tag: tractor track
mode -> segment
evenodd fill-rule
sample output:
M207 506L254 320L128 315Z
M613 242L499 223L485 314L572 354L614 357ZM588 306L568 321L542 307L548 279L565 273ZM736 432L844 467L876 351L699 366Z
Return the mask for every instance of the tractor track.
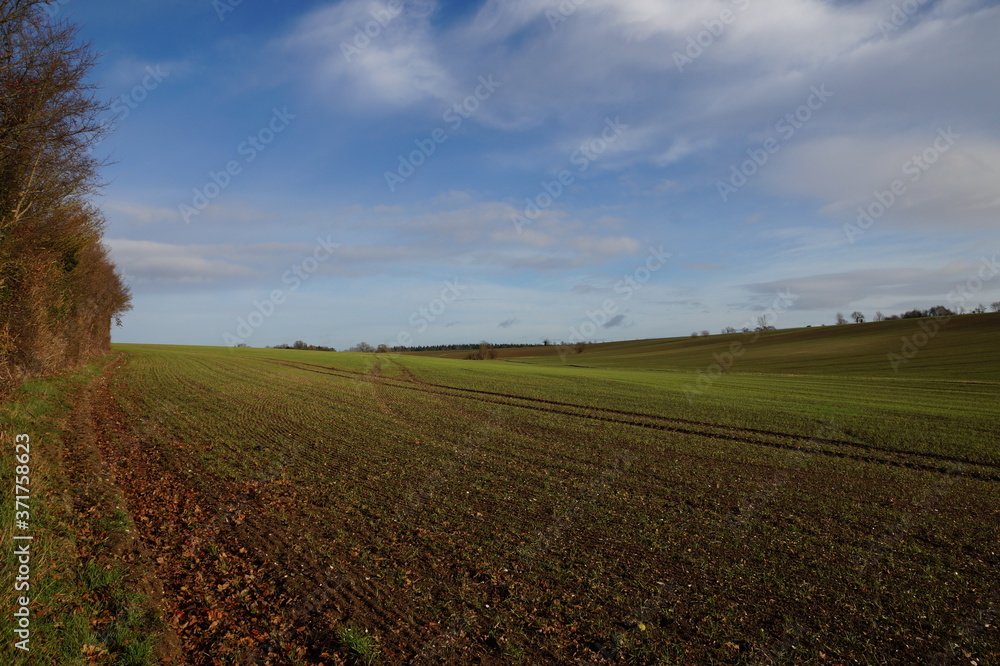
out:
M437 384L420 380L396 360L391 361L402 369L406 379L380 377L376 380L370 374L338 369L307 363L261 359L268 362L305 371L364 381L379 381L383 386L423 392L445 397L459 398L611 423L756 445L771 448L796 451L855 461L968 478L989 482L1000 482L1000 474L980 470L1000 469L1000 465L970 460L941 454L908 452L872 444L794 434L761 429L716 424L700 421L550 400L489 391ZM961 469L943 466L934 462L973 467L978 469ZM844 448L890 456L884 457L840 450Z

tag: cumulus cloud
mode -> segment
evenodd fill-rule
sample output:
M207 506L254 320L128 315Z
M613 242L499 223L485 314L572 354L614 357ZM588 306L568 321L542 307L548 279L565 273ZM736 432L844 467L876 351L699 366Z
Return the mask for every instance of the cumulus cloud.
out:
M473 118L474 122L507 129L553 126L536 148L511 159L533 169L544 150L543 164L558 165L608 117L620 115L630 128L597 164L601 170L643 164L664 168L722 149L731 141L756 141L784 115L802 103L812 85L826 84L836 95L801 134L818 148L837 147L856 171L874 151L859 149L866 137L881 136L883 145L904 141L888 122L892 119L911 125L919 119L955 118L957 131L993 131L992 110L1000 103L1000 88L981 84L991 79L996 57L987 46L1000 28L1000 6L966 0L942 0L886 31L896 3L885 0L857 3L832 3L821 0L778 0L768 3L717 0L695 4L681 0L588 0L555 24L549 18L559 5L545 0L488 0L476 13L440 27L428 18L444 5L427 0L413 4L388 23L353 62L347 62L340 44L371 19L369 3L350 0L310 12L282 42L286 49L306 52L318 65L306 73L315 90L336 89L336 103L343 104L342 83L349 85L351 103L411 108L430 98L447 104L466 94L462 84L488 72L503 78L507 90ZM706 23L717 27L692 63L679 69L672 54L686 54L690 41L708 30ZM667 178L657 187L667 192L679 187ZM426 106L428 113L440 114L441 104ZM731 159L744 158L738 145ZM587 101L582 104L565 104L566 99Z
M361 278L354 287L360 295L378 278L400 284L416 276L459 272L477 279L539 284L575 303L603 296L650 244L668 243L679 261L652 281L636 296L651 307L666 303L673 313L766 306L780 289L799 294L795 309L836 309L946 294L970 256L997 246L1000 87L994 86L1000 6L987 0L934 0L912 15L892 17L899 0L705 0L588 0L579 4L541 0L482 0L474 5L430 0L404 1L401 14L385 18L385 4L361 0L315 3L261 51L278 71L306 131L287 135L200 216L195 246L174 238L181 227L169 203L135 205L136 198L118 198L107 207L118 238L111 243L125 271L150 284L184 286L199 283L268 287L312 249L305 243L267 243L307 228L335 232L341 245L316 273ZM441 113L489 74L505 83L433 157L434 164L390 197L382 187L382 171L441 122ZM731 200L721 203L714 184L776 134L777 123L805 103L813 86L824 86L834 95L795 129ZM486 303L478 316L462 314L463 332L507 324L519 335L550 314L544 305L533 315L511 304ZM906 187L861 243L848 244L841 227L899 178ZM571 169L576 180L520 230L511 221L563 169ZM628 127L580 172L572 157L616 117ZM907 164L933 146L941 128L961 137L914 180ZM165 200L205 179L178 166L179 182L155 183ZM223 159L242 129L212 148ZM137 61L122 63L123 80L142 70ZM644 316L642 330L659 333L663 323ZM517 312L524 322L512 318L496 324L497 313ZM270 105L273 89L253 101ZM323 185L348 183L329 195ZM555 308L550 292L536 299ZM274 215L255 208L264 198ZM209 125L199 118L191 137ZM157 240L134 241L141 231Z

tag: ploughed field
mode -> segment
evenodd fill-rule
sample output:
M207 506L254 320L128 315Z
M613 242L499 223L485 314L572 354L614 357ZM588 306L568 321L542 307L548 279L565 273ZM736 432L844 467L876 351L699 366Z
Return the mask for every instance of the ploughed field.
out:
M697 372L583 366L590 350L562 362L469 361L409 355L118 345L119 356L93 390L98 445L163 590L163 612L190 663L343 663L363 656L344 639L345 627L366 635L378 646L378 663L974 663L1000 660L1000 420L1000 382L919 376L846 376L813 368L810 374L733 371L696 385ZM706 352L691 367L712 364Z

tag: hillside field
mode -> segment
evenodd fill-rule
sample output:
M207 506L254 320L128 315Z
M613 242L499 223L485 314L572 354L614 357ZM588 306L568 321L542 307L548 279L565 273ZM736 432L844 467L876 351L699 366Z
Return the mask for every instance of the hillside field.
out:
M924 328L914 320L754 334L611 343L561 355L556 347L503 350L498 361L470 361L447 354L355 354L287 350L115 345L115 353L75 382L22 395L8 409L3 430L35 430L40 449L49 448L41 482L60 489L67 524L86 525L83 474L106 481L109 510L136 543L104 558L128 557L160 623L156 626L159 655L198 664L323 664L370 663L679 664L984 664L1000 662L1000 345L1000 315L959 316L929 335L897 372L886 358ZM54 626L76 612L52 598L39 612L37 655L73 653ZM101 648L79 663L147 663L149 655L113 662L131 644L112 632L80 628L80 643ZM94 557L97 546L45 569L45 576L71 576ZM40 400L62 405L61 434L42 430L49 413L24 406Z

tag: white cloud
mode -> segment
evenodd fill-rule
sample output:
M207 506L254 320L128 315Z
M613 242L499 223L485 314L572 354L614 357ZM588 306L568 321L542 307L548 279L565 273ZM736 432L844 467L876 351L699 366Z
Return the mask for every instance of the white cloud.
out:
M603 256L625 256L637 253L641 248L641 244L635 239L628 237L602 237L583 235L571 239L569 244L574 249L587 254Z
M915 268L888 268L851 270L837 273L806 275L765 283L746 285L749 292L762 296L786 290L798 297L792 309L811 310L863 307L885 307L889 304L918 300L926 303L926 307L937 304L949 305L948 296L975 275L981 265L964 262L953 262L939 269ZM1000 283L986 284L979 297L988 302L991 294L1000 293Z
M925 131L891 135L847 135L802 142L791 146L761 173L761 181L780 195L812 199L819 202L824 213L852 223L858 216L857 209L875 206L874 212L889 201L886 213L877 215L876 224L926 229L995 228L1000 208L1000 143L986 136L956 131L951 146L933 126ZM895 182L899 195L892 193Z
M402 3L402 10L393 17L383 4L359 0L348 0L307 13L297 24L293 31L279 42L279 48L292 55L296 62L310 62L307 73L315 90L332 101L352 103L367 110L382 107L404 107L429 100L448 101L457 95L449 70L443 63L429 20L436 4L429 0L413 0Z
M162 224L174 224L179 225L183 223L182 217L176 208L159 207L130 202L115 200L104 203L104 209L115 212L127 220L139 226Z
M253 271L228 259L215 256L212 246L186 245L177 245L151 241L110 238L105 241L109 247L113 260L128 281L202 284L254 276Z

